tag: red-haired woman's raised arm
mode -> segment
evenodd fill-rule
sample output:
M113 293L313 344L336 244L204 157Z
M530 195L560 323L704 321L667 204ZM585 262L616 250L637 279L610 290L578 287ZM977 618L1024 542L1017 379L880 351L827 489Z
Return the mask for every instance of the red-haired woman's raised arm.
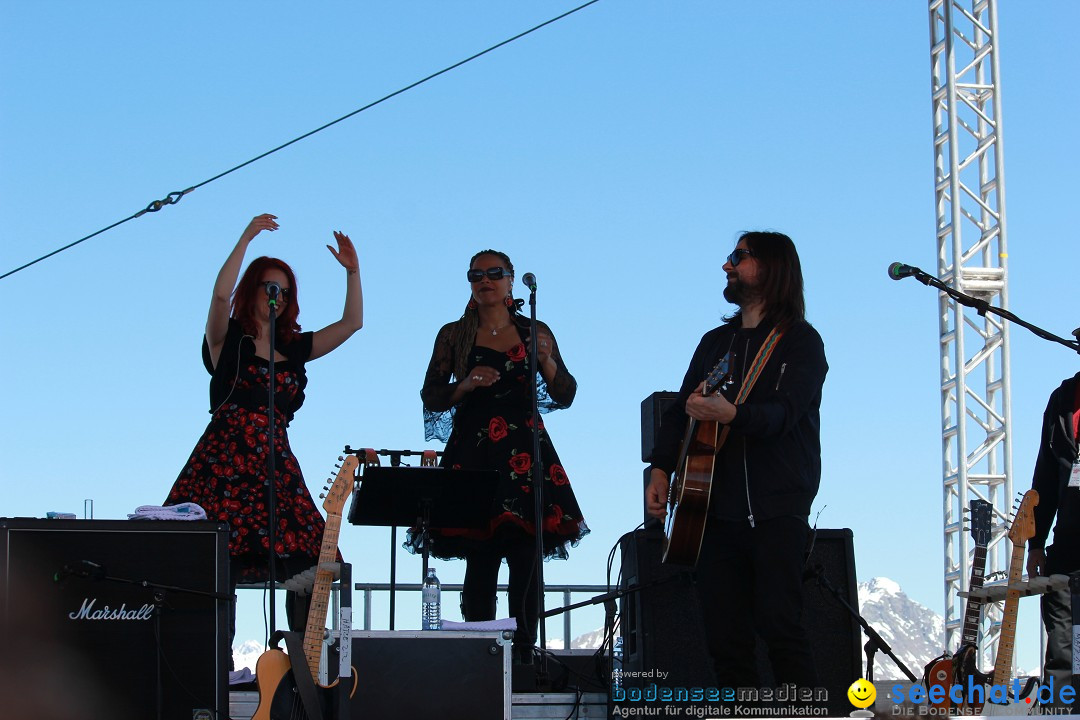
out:
M227 333L230 310L231 295L236 284L247 247L257 234L264 230L274 231L279 227L273 214L262 214L253 218L242 234L220 270L215 282L206 325L205 334L210 353L212 364L216 367L218 358Z
M363 326L363 297L359 271L359 261L354 245L347 235L339 231L333 231L338 245L336 250L330 245L326 246L347 272L346 279L347 284L345 303L341 319L329 325L313 334L311 360L329 353L346 341L349 337Z

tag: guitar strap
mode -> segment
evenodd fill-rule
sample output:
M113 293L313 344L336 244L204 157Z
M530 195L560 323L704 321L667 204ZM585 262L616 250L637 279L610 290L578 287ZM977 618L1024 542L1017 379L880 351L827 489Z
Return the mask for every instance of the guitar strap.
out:
M276 630L270 637L270 645L277 649L277 643L283 638L286 643L287 652L290 658L291 670L296 685L308 720L322 720L322 710L317 697L315 684L307 665L303 644L303 636L297 632ZM298 664L292 661L299 658Z
M738 405L743 403L757 381L760 377L764 368L776 348L783 333L777 328L773 328L760 347L755 357L733 404ZM730 425L724 425L717 442L716 449L717 453L723 447L730 431Z

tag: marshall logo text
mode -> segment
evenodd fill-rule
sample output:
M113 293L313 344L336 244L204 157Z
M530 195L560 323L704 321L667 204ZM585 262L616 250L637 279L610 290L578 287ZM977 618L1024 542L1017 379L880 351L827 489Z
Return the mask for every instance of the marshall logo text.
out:
M71 620L109 621L113 620L134 621L148 620L152 618L154 606L150 604L145 604L139 609L128 610L125 603L118 608L112 610L107 604L99 610L95 610L94 605L98 599L85 598L79 610L68 614Z

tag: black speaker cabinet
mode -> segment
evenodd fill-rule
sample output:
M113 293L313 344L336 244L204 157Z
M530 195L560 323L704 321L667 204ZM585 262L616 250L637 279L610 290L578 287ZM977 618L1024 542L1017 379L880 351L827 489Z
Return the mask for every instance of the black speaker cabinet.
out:
M648 462L658 437L659 431L662 425L662 415L677 398L678 392L659 391L653 393L641 402L641 456L643 462Z
M670 687L716 687L716 682L704 637L701 606L691 572L663 565L660 561L663 531L637 531L622 540L623 589L636 585L658 584L624 596L621 607L624 649L623 669L627 672L646 673L646 680L638 686L658 681L648 679L647 672L657 670L670 673L663 683ZM824 578L852 608L858 608L857 585L854 562L853 537L850 529L819 529L806 568L820 570L819 574L809 573L803 589L805 622L815 659L819 685L827 690L829 716L845 716L852 710L846 694L849 685L861 677L861 629L857 621L818 577ZM762 687L776 687L763 644L759 641L757 657Z
M0 518L0 629L0 673L21 673L47 681L47 692L31 682L20 699L30 711L60 697L84 718L156 718L159 698L163 717L169 720L210 720L228 715L228 645L229 603L204 593L229 593L227 525L203 521L99 521L12 519Z
M511 634L498 632L456 631L358 631L353 633L351 659L359 680L357 693L350 703L350 715L357 720L395 720L399 718L437 718L441 720L510 720L512 707L511 662Z

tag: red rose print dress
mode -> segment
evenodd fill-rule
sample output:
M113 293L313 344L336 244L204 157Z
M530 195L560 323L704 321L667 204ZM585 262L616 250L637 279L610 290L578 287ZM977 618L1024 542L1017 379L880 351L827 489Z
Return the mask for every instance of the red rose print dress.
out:
M535 536L532 413L529 363L524 342L504 352L474 345L470 354L469 369L479 365L497 368L501 377L493 386L474 389L456 408L445 407L454 385L450 385L453 357L450 342L451 323L440 330L422 394L424 400L427 437L447 440L441 463L442 467L499 470L500 480L496 496L492 499L490 524L481 530L430 530L429 552L439 558L465 558L471 549L519 541L525 536ZM544 495L543 534L545 557L567 558L567 550L589 532L561 461L541 420L540 450L543 463ZM570 405L576 390L576 382L565 369L556 348L555 355L560 369L549 388L538 374L541 412ZM405 546L415 552L422 551L422 536L410 530ZM518 329L523 340L528 330Z
M268 528L267 495L268 455L271 450L266 409L269 383L269 362L255 355L253 339L244 335L237 321L232 320L216 369L210 363L209 352L204 339L203 360L212 375L211 396L212 418L170 491L165 504L193 502L203 507L209 519L230 525L229 549L234 583L262 582L268 579ZM296 410L303 404L306 381L305 363L311 352L311 333L304 333L281 351L288 360L275 362L275 416L276 524L277 576L281 581L318 563L325 522L308 491L299 465L290 448L286 428Z

